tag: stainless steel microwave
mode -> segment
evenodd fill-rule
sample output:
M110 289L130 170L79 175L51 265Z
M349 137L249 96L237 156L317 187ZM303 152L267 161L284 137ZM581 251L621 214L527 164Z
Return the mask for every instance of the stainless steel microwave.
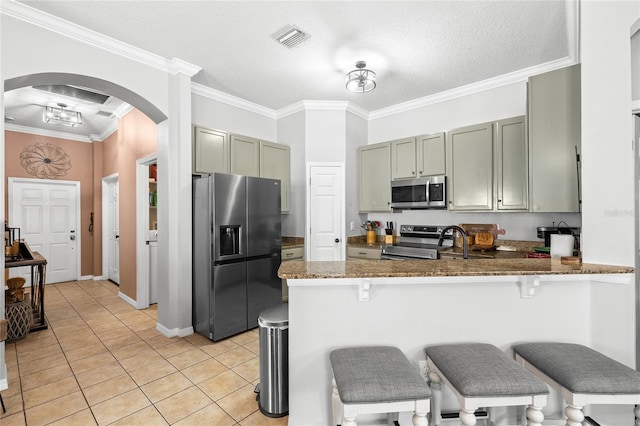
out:
M423 177L415 179L399 180L391 181L391 207L394 209L442 209L446 208L446 176L435 176Z

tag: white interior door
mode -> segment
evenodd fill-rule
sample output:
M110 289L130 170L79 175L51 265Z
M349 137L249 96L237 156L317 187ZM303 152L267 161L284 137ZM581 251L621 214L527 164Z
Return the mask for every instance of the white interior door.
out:
M108 182L107 187L107 205L107 242L108 250L107 258L108 274L107 278L119 285L119 179L117 178Z
M307 259L311 261L335 261L344 260L344 169L342 165L330 164L310 164L308 168L310 186L307 205L308 231Z
M9 178L9 207L10 213L9 222L10 226L20 228L21 236L28 244L33 251L37 251L47 260L46 277L46 284L76 280L79 278L80 246L80 234L78 224L80 183L73 181L61 181L38 179ZM30 283L30 268L16 268L19 270L11 271L12 276L25 276Z

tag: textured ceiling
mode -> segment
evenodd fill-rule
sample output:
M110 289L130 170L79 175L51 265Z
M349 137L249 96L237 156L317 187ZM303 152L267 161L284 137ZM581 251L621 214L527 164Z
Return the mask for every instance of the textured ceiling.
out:
M58 1L21 1L30 6L169 59L178 58L203 68L192 78L195 82L276 110L303 100L326 100L349 101L366 110L372 111L569 56L565 1L207 1ZM345 90L345 73L353 68L357 60L364 60L377 74L378 88L362 95ZM270 37L286 25L295 25L312 35L306 42L292 49L281 46Z

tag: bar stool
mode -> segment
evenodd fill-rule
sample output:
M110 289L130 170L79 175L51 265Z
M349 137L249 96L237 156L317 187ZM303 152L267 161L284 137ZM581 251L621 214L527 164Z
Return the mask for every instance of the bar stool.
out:
M385 346L374 346L372 347L353 347L338 349L331 352L330 358L333 374L333 389L332 396L334 423L344 426L357 426L356 419L359 414L376 413L393 413L401 411L414 411L413 426L424 426L428 424L426 417L429 411L430 389L420 374L418 369L398 348Z
M588 347L577 344L553 342L541 342L537 343L526 343L513 346L516 361L535 374L560 393L567 404L565 411L567 418L567 426L580 426L585 418L582 407L589 404L640 404L640 373L635 370ZM633 412L637 420L640 416L640 408L636 405Z
M549 391L545 383L510 359L503 351L493 345L480 343L438 345L425 348L429 378L432 391L432 424L441 424L441 381L445 382L456 396L460 405L460 420L463 425L476 425L475 411L481 407L516 406L527 405L526 416L528 426L540 426L544 418L541 408L545 406Z

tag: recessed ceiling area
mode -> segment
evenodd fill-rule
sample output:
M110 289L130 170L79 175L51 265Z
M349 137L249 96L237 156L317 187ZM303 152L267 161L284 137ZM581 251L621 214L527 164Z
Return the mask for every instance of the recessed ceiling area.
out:
M569 51L570 14L564 0L542 1L192 1L134 1L77 0L37 1L23 0L24 4L168 59L178 58L203 68L193 78L194 82L275 110L289 106L302 100L348 101L367 111L373 111L568 57ZM359 60L377 74L375 90L365 93L350 93L345 87L345 76ZM293 26L311 36L294 48L288 49L273 40L274 33ZM7 101L7 117L12 114Z

